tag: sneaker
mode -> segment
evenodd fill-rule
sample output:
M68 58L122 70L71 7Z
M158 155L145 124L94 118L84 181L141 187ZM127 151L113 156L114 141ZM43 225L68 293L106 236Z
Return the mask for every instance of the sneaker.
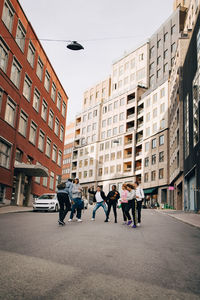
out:
M107 218L104 222L108 222Z
M117 223L117 220L115 220L115 223Z
M82 222L82 220L81 219L77 219L77 222Z
M133 225L132 228L136 228L136 225Z
M95 221L95 218L91 218L91 221Z
M137 226L140 227L141 225L141 223L138 223Z
M131 225L132 221L130 219L127 223L127 226Z
M72 219L69 219L68 222L72 222Z
M59 225L64 226L65 224L65 222L59 220L59 222L58 220Z
M124 221L122 224L123 225L127 225L127 222Z

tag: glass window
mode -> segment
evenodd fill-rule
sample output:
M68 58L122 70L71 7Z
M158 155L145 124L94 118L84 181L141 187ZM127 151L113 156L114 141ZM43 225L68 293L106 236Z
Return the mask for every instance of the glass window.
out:
M108 111L112 111L112 104L109 104L108 107Z
M62 162L62 153L59 149L58 156L58 163L57 161L58 166L60 166L61 168Z
M112 118L111 117L107 119L107 125L111 125L112 123Z
M146 157L144 163L145 167L148 167L149 165L149 157Z
M56 95L56 87L55 83L52 83L51 92L51 98L55 103Z
M160 122L160 128L163 129L165 128L165 119L162 119Z
M18 23L16 35L16 42L22 51L23 53L24 49L25 43L26 32L20 20L19 19Z
M111 137L111 129L110 129L108 130L107 131L107 137Z
M32 82L28 76L26 74L25 77L24 82L23 93L24 97L30 102L31 92Z
M59 132L59 121L56 117L55 122L55 124L54 131L57 136L58 136Z
M29 141L33 144L35 145L36 139L37 129L37 125L32 121L30 126Z
M164 58L165 60L168 56L168 50L167 48L164 52Z
M153 154L152 157L152 165L156 164L156 154Z
M124 119L124 112L123 112L119 114L119 121L123 121Z
M38 145L39 151L40 149L43 153L44 149L44 145L45 135L43 131L41 129L39 133Z
M164 162L164 151L160 151L162 152L159 152L159 162Z
M153 46L150 50L150 58L152 58L155 52L155 47Z
M41 116L43 119L44 120L46 121L47 117L47 110L48 106L46 101L43 99L42 105Z
M49 116L48 125L52 130L53 128L54 114L52 110L49 111Z
M115 101L114 104L114 109L118 108L118 101Z
M6 0L5 0L4 4L3 11L2 19L4 23L10 32L12 31L13 22L14 16L14 10L10 3Z
M102 120L102 128L106 127L106 120Z
M150 134L150 127L147 127L146 130L146 136L147 138Z
M92 129L91 125L88 125L87 128L87 132L91 132L91 127Z
M11 167L10 166L11 152L11 146L3 140L1 138L0 141L0 166L7 168Z
M148 182L148 175L150 174L146 173L144 175L144 182Z
M171 34L173 35L175 32L176 27L175 24L171 27Z
M7 100L5 114L5 121L9 123L10 125L14 127L15 123L16 109L16 105L14 101L13 102L11 98L8 98Z
M0 67L5 73L7 69L7 65L8 59L9 49L3 40L0 37Z
M11 70L11 76L10 78L13 83L14 83L17 88L19 88L20 83L21 69L22 69L20 65L16 59L14 57Z
M33 101L33 105L34 109L38 112L39 111L40 99L40 93L36 88L34 91Z
M146 122L150 121L150 112L146 114Z
M28 117L26 113L22 111L21 110L19 124L19 128L18 130L22 135L26 137L26 133L28 124Z
M153 126L152 130L153 128L153 132L154 134L157 130L157 123L154 123Z
M121 98L123 99L120 99L120 106L126 105L125 104L125 98Z
M134 57L131 61L131 69L135 68L135 59Z
M173 43L171 46L171 51L172 53L175 52L176 47L176 43Z
M117 135L117 127L116 127L114 128L113 129L113 135Z
M93 113L93 117L96 117L97 115L97 110L94 110Z
M57 147L54 143L53 148L52 155L52 159L55 163L57 159Z
M152 149L156 148L156 138L152 140Z
M39 79L42 81L43 69L44 66L42 60L41 61L40 56L38 59L36 73Z
M164 97L165 95L165 88L162 88L160 91L160 98Z
M50 182L49 187L52 191L54 188L54 173L52 172L50 172Z
M166 42L167 41L169 36L168 32L167 31L164 35L164 42Z
M27 59L30 64L32 67L33 69L34 65L35 53L35 48L32 43L31 40L29 43L27 55Z
M114 115L113 118L113 123L117 123L118 119L118 115Z
M157 109L156 107L153 111L153 118L157 117Z
M161 135L159 138L159 145L163 145L164 143L164 135Z
M163 179L164 177L164 169L162 168L163 169L159 169L159 179Z
M61 107L61 102L62 100L61 95L58 91L57 98L57 107L60 111Z
M164 66L164 73L168 71L168 63L165 63Z
M119 133L123 133L124 131L124 125L120 125L122 126L119 126Z
M92 126L92 130L96 130L97 128L97 123L93 123Z
M101 133L101 139L105 139L106 134L105 131Z
M145 145L145 152L149 151L149 142L146 142Z
M51 141L48 137L47 139L46 144L46 153L45 153L49 158L51 155Z
M162 103L160 106L160 113L164 113L165 111L165 103Z
M60 127L60 140L63 141L64 139L64 127L62 124Z
M161 56L158 56L157 61L157 65L160 65L161 61Z
M45 75L44 84L45 89L49 92L50 84L50 75L46 69Z
M151 180L154 181L156 180L156 171L152 171L151 174Z

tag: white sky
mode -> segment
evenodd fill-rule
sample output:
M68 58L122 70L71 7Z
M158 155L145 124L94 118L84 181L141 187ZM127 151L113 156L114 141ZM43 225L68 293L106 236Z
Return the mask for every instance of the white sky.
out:
M77 40L84 46L85 50L77 51L73 51L66 49L66 44L62 42L41 42L69 98L67 123L73 120L76 114L80 112L83 98L83 94L86 89L103 80L111 73L111 66L113 61L122 56L125 51L131 51L152 35L169 16L173 11L173 0L79 0L19 0L39 39L43 38L69 40Z

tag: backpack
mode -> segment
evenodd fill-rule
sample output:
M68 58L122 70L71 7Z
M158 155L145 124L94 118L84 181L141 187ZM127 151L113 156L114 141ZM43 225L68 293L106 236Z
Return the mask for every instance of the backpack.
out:
M62 182L58 184L57 187L58 190L62 190L66 188L66 186L65 182Z

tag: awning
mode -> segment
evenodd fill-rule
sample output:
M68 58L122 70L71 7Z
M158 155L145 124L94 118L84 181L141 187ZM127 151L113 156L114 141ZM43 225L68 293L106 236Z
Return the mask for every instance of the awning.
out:
M15 167L14 165L15 171L16 171L24 173L26 176L41 177L47 177L49 176L48 171L48 169L42 166L38 165L29 164L21 163L15 163Z
M157 188L152 188L148 189L144 189L144 193L145 195L150 194L156 194L157 192Z

